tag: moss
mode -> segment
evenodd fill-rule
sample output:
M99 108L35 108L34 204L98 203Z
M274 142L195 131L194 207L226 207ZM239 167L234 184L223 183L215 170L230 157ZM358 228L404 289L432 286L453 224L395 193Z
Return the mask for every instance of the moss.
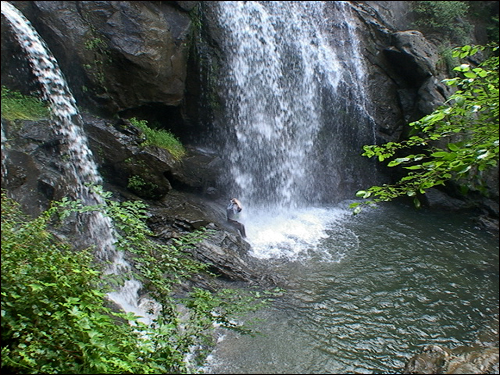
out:
M130 119L130 122L135 126L142 130L146 136L146 140L142 145L153 145L167 150L176 160L180 160L186 153L185 149L181 142L170 132L166 130L160 129L151 129L148 125L147 120L137 120L135 117Z
M49 108L45 105L43 101L36 97L32 96L26 96L16 91L13 91L3 86L2 87L1 117L11 121L20 119L25 120L37 120L49 118L50 114Z

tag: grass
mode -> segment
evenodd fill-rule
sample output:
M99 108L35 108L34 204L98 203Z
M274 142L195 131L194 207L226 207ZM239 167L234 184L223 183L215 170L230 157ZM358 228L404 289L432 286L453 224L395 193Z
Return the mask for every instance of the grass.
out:
M167 130L159 129L153 129L148 126L146 120L138 120L134 117L129 120L133 125L137 127L143 131L146 137L144 144L149 145L153 145L158 147L163 148L170 152L175 159L179 160L186 154L186 150L182 144L172 133Z
M19 92L11 90L2 85L1 117L11 121L16 120L37 120L50 118L50 111L43 101L36 97L23 95ZM130 119L131 123L141 129L144 133L146 137L145 145L153 145L167 150L176 160L180 160L187 152L181 142L170 132L166 130L150 128L146 120L137 120L135 117Z
M48 107L39 98L32 96L26 96L16 91L13 91L2 85L1 98L1 117L11 121L14 120L37 120L49 118L50 114Z

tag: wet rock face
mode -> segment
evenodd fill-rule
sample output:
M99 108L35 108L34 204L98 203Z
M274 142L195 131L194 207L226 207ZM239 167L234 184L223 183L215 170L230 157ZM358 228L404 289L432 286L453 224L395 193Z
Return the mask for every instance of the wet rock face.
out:
M141 145L146 139L140 130L127 121L121 120L113 124L85 114L84 121L90 144L94 152L96 160L100 166L100 172L106 180L119 186L127 188L143 198L152 199L160 199L172 189L170 182L164 175L177 167L178 163L166 150L151 146L145 147Z
M144 136L141 131L126 120L109 121L87 114L82 114L83 124L93 155L105 182L129 191L145 199L160 200L174 188L215 198L218 194L216 177L221 173L217 155L190 149L187 156L182 160L176 160L167 150L154 146L143 146ZM65 196L64 179L61 173L64 169L64 161L60 154L61 136L54 134L50 120L9 122L3 120L7 141L5 145L5 164L8 172L2 178L2 186L15 194L16 198L27 203L26 208L32 203L37 202L32 209L34 216L46 207L50 200L56 200Z
M141 132L126 120L120 120L113 123L84 113L83 122L88 138L89 144L105 181L106 188L118 200L137 200L139 196L147 201L149 206L149 217L147 223L161 241L168 243L185 235L204 228L210 229L200 242L195 243L189 250L194 258L209 265L209 269L224 280L272 285L276 282L260 269L256 261L248 255L250 247L233 228L226 224L225 204L218 203L213 193L216 176L221 172L217 170L219 165L215 156L193 150L189 152L187 163L175 160L167 151L156 147L141 147L143 139ZM49 207L51 200L60 200L65 196L64 161L59 152L61 141L59 136L51 131L50 120L4 122L7 141L2 155L7 174L2 175L2 187L8 190L9 196L19 201L27 213L36 216ZM146 184L141 190L130 182L134 175ZM184 191L175 190L172 186L181 187Z
M64 169L64 162L60 157L61 138L52 131L51 122L47 120L35 121L20 120L14 121L8 121L2 118L2 127L7 141L2 140L2 188L7 190L10 196L20 202L27 214L37 216L49 206L51 200L58 200L65 196L67 191L62 173Z
M360 26L358 30L361 36L362 52L365 58L368 80L368 91L370 92L378 128L379 136L382 141L397 140L404 132L406 124L430 113L445 101L445 94L449 92L449 88L440 82L444 77L437 67L438 56L437 47L427 40L423 34L416 30L411 30L411 9L408 2L380 2L368 1L366 2L352 2L353 9L359 18Z
M428 77L437 75L436 65L438 58L437 49L427 41L421 32L414 30L409 30L405 31L397 31L392 34L392 45L384 50L390 62L411 85L416 85L420 86L424 81Z
M19 2L18 7L31 22L42 36L61 66L77 100L100 113L114 114L127 109L140 107L152 103L165 106L179 106L184 97L189 36L191 24L189 13L197 2L154 2L80 1L70 2L48 1L35 1L33 2Z
M132 125L128 120L122 119L112 122L101 119L88 114L83 114L84 124L94 156L100 167L100 172L107 181L128 190L145 199L160 200L174 188L183 191L205 194L214 197L218 194L216 177L220 172L220 165L218 156L192 148L187 149L187 155L180 160L175 159L167 150L154 146L143 146L145 138L141 130Z

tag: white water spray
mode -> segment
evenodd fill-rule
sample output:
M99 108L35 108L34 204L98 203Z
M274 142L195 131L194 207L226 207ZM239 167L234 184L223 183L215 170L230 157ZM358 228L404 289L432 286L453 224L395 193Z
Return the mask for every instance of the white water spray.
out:
M7 171L6 162L7 154L5 144L7 143L7 139L4 130L3 120L1 126L1 174L2 182L7 175Z
M77 108L75 100L68 87L56 60L49 50L45 43L31 24L17 9L8 2L1 1L1 12L9 23L16 39L26 53L33 73L40 84L42 91L43 99L48 102L54 119L52 126L56 134L62 136L67 161L64 166L67 186L70 190L69 195L74 199L79 199L86 205L105 205L105 200L88 186L102 184L102 180L87 144L87 140L82 128L82 120ZM79 216L78 231L89 239L87 244L96 246L98 256L101 260L112 262L106 271L107 274L119 274L129 271L131 267L123 257L123 253L115 249L115 240L113 224L110 218L98 212ZM153 301L144 299L139 302L138 293L142 285L138 280L127 280L119 290L109 293L108 297L120 306L127 312L132 312L141 317L141 321L150 324L154 316L146 313L152 303L157 310L160 306ZM2 127L2 175L4 172L4 136Z
M300 202L297 198L311 188L307 173L309 155L312 151L314 138L319 129L321 110L317 98L322 87L321 75L335 91L339 80L339 64L316 25L304 16L308 14L315 14L318 10L315 4L307 2L290 2L285 4L277 2L236 2L219 2L219 21L227 31L226 50L228 61L228 70L226 81L231 126L235 132L237 143L230 150L231 172L242 200L248 203L271 203L294 208Z

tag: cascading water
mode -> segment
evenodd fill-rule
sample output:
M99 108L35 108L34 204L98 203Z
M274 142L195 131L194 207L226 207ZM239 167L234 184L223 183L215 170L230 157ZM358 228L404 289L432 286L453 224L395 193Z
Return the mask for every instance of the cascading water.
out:
M87 140L82 128L82 120L78 111L75 100L68 87L56 60L29 21L13 6L9 2L1 1L1 11L12 28L14 36L26 53L33 73L41 86L43 98L49 104L53 117L52 131L61 136L66 158L60 157L68 161L64 164L65 183L68 197L80 200L86 205L105 205L105 200L93 191L90 185L102 185L102 180L87 144ZM99 258L110 263L106 271L107 274L121 274L130 270L130 265L124 260L122 252L116 250L114 245L115 241L113 226L111 219L98 212L78 215L77 231L83 235L86 246L95 246ZM150 323L153 316L146 312L148 308L142 308L141 304L148 305L155 302L148 300L138 301L138 292L141 287L141 283L131 278L118 290L108 294L109 298L119 305L127 312L132 312L138 315L146 323ZM2 175L7 172L4 168L4 132L2 123Z
M325 234L325 228L345 212L341 210L325 210L324 205L337 203L344 199L353 197L356 190L376 182L375 168L372 163L360 156L362 145L374 143L374 122L370 115L369 100L365 88L365 74L352 14L348 2L285 2L225 1L215 3L220 30L224 34L222 50L227 64L222 68L223 94L227 104L222 137L225 141L225 155L228 172L225 183L231 195L239 197L247 209L244 218L249 227L249 242L253 243L253 254L268 257L272 254L279 255L285 248L297 253L311 245Z
M254 2L229 2L218 2L218 20L225 35L223 48L228 63L223 79L228 103L226 112L229 132L227 145L234 192L250 205L260 204L268 206L298 207L323 201L333 202L332 195L338 197L350 192L344 180L342 155L367 141L373 141L372 121L366 107L367 100L363 85L364 77L355 30L349 22L352 18L347 5L342 2ZM355 144L348 144L340 137L341 133L351 133L359 138ZM335 31L327 30L332 25L336 25ZM336 15L336 20L331 20L332 15Z
M3 121L1 124L1 174L2 180L6 177L7 173L6 160L6 149L4 145L7 141L4 130Z

